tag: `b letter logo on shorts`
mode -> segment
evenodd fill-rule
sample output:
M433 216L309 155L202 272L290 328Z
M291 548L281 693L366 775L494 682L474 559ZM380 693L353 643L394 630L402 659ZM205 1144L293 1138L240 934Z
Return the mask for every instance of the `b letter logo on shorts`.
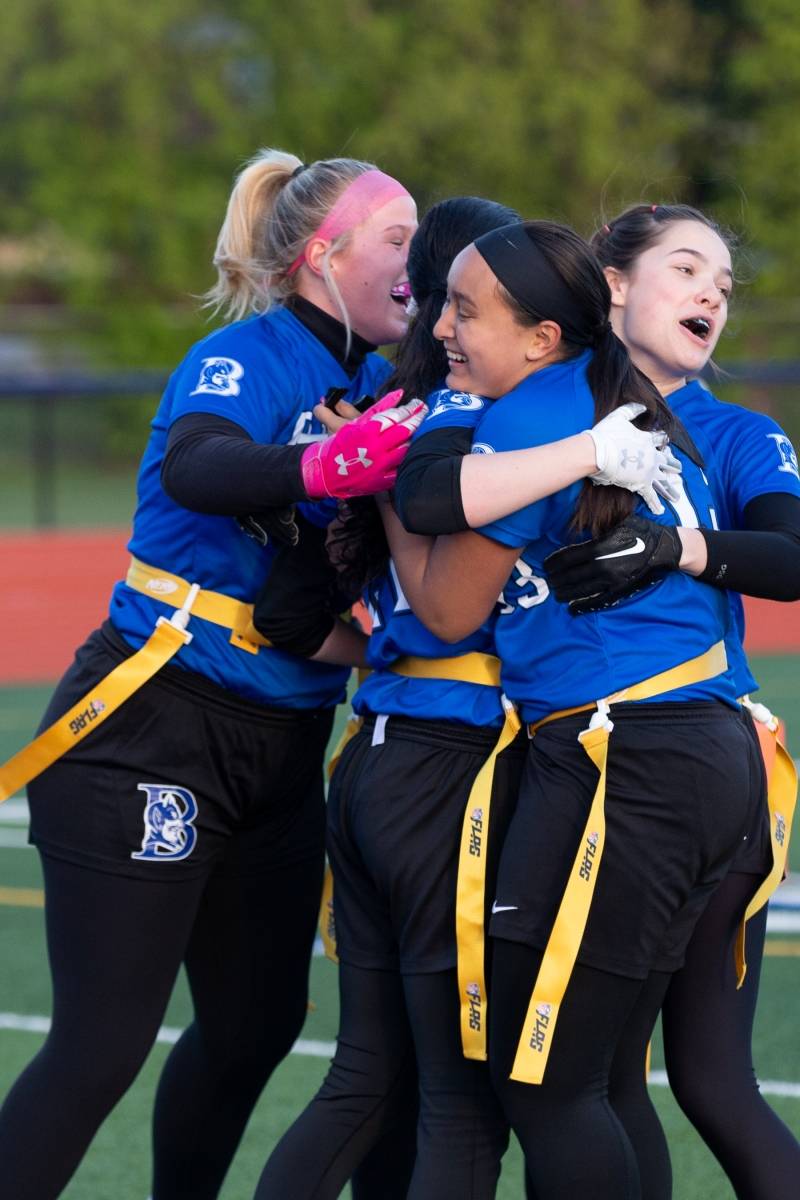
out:
M203 363L197 386L190 394L194 395L202 393L224 396L234 396L239 394L240 387L237 381L244 375L244 368L238 361L226 357L204 358Z
M171 860L176 861L184 859L191 853L196 843L197 833L193 824L198 812L198 807L193 793L181 787L158 784L139 783L138 790L145 792L147 799L144 812L144 833L141 850L131 854L132 859L155 861Z

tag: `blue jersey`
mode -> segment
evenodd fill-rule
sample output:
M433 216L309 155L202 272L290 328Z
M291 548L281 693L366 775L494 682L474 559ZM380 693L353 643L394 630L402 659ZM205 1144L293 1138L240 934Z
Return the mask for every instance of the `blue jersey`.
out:
M691 659L726 637L731 620L727 594L676 571L612 608L575 619L550 593L543 575L543 562L549 553L576 540L570 525L581 485L577 483L480 530L500 543L522 550L504 594L495 630L496 646L503 665L502 683L507 696L518 703L525 721L535 721L553 712L590 702ZM489 408L475 432L475 449L496 452L546 444L588 428L594 423L594 401L585 376L592 352L586 352L579 357L538 371ZM678 451L683 467L683 486L701 525L711 526L714 502L702 471ZM671 692L660 699L679 700L716 699L735 704L737 686L730 671L715 679ZM675 512L667 509L656 521L677 525ZM636 511L653 519L641 501Z
M770 417L719 400L696 380L668 396L668 403L690 433L705 462L705 471L714 500L713 528L732 530L744 528L744 508L756 496L772 493L786 493L800 497L800 480L797 456L786 434ZM758 686L749 669L742 644L744 637L744 610L739 593L728 592L734 624L725 647L739 694L749 693ZM674 508L679 524L692 528L702 523L684 494Z
M353 703L355 711L361 714L378 713L483 726L499 726L503 719L499 688L461 682L403 677L392 672L388 666L398 658L407 655L425 658L450 658L473 651L496 655L493 635L494 615L478 630L457 643L446 643L435 637L412 612L391 561L387 573L372 582L365 598L373 623L367 650L367 658L372 671L355 695ZM414 435L418 437L438 428L458 426L473 428L487 407L487 401L471 394L440 389L428 397L429 414Z
M242 427L256 443L289 444L318 440L324 433L311 411L330 386L345 387L349 398L376 391L391 370L387 361L370 353L352 380L320 341L290 311L280 308L218 330L194 346L171 377L154 419L138 477L138 501L129 548L132 554L149 565L243 601L252 602L268 576L275 551L244 535L233 518L196 513L173 502L160 487L160 471L170 425L185 414L202 412L224 417ZM198 618L189 622L193 640L172 659L175 665L199 673L231 691L261 703L290 708L307 708L331 705L342 699L349 671L344 668L313 663L281 651L262 648L257 655L233 647L225 629ZM131 645L139 648L148 637L159 615L171 616L173 609L120 583L113 591L110 612L114 625Z

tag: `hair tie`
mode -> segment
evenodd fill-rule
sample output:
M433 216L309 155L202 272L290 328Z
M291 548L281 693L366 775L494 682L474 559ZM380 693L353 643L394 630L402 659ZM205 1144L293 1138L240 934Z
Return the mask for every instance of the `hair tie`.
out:
M651 206L651 212L653 215L657 211L658 205L655 204Z
M296 178L299 174L308 169L309 164L304 163L300 163L294 170L289 177L290 181Z
M608 224L604 224L603 227L603 232L608 235L612 234L611 233L611 226Z

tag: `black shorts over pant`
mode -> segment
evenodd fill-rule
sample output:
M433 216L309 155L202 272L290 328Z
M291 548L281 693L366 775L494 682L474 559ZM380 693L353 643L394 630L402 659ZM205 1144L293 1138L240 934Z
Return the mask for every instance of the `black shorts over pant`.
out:
M192 673L167 665L102 724L30 785L31 839L43 853L93 868L142 879L196 879L216 869L244 872L264 871L321 856L324 836L324 798L321 768L334 710L294 710L267 708L237 696ZM40 727L45 729L133 651L108 623L85 642L52 698ZM142 785L175 791L180 814L186 814L187 792L198 808L190 822L195 841L187 857L172 856L167 840L147 859L131 857L142 852L146 832L145 809L151 794Z
M333 710L293 711L261 708L177 667L166 666L75 748L34 781L29 790L33 837L43 857L48 945L53 981L53 1024L43 1047L13 1086L0 1113L0 1156L6 1193L22 1200L61 1195L101 1122L136 1076L157 1034L180 963L185 963L195 1017L171 1050L160 1078L153 1117L153 1200L215 1200L253 1107L271 1074L298 1036L307 1012L308 972L321 891L324 847L323 757ZM42 724L49 725L130 653L130 649L109 625L88 639L56 692Z
M747 718L739 711L717 703L664 703L622 704L611 709L614 729L609 742L606 802L606 842L578 962L612 973L644 979L651 970L670 972L680 968L691 931L717 885L723 879L748 830L758 826L764 803L764 770ZM492 917L491 935L541 948L546 945L585 823L597 782L597 771L576 738L588 724L586 712L551 722L538 730L532 740L519 800L502 855L497 888L497 903L510 909Z
M473 781L497 741L499 730L389 716L381 745L371 745L375 720L371 718L346 748L332 780L329 794L327 849L334 877L334 907L339 957L352 965L368 969L397 970L404 974L435 972L456 966L455 903L459 844L464 813ZM490 906L497 856L517 793L517 783L524 761L526 742L524 734L496 759L487 862L487 901Z

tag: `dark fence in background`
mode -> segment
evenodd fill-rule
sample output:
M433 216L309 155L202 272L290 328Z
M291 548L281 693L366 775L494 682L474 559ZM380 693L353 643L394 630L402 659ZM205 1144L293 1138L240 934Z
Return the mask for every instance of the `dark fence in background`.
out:
M0 379L0 527L10 529L128 525L135 505L135 475L150 421L167 378L166 372L145 370L92 374L63 371L20 375ZM800 447L800 360L740 363L707 374L707 382L719 397L771 414L786 430L796 447Z

